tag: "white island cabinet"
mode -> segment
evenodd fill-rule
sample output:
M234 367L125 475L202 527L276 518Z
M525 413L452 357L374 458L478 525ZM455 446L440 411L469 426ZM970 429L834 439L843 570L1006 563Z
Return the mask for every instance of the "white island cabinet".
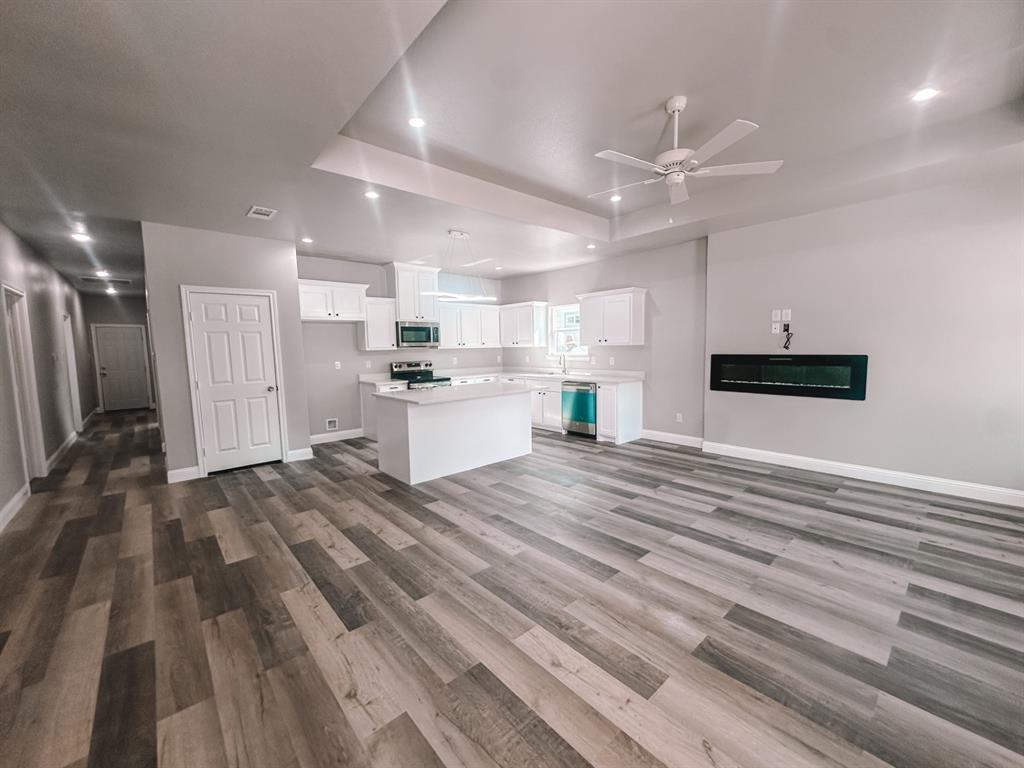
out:
M523 383L491 382L453 387L374 393L377 420L378 462L381 471L408 484L415 484L528 454L532 451L530 407L530 387Z

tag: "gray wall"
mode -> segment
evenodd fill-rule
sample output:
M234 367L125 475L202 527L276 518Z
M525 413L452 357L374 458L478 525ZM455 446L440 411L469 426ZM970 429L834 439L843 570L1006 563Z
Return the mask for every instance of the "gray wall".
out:
M1010 167L1005 176L970 186L940 187L710 236L708 251L708 353L768 353L776 350L779 337L769 334L771 308L793 309L794 353L868 353L867 400L862 402L709 392L706 399L705 438L711 441L1019 489L1024 488L1024 265L1021 180Z
M310 432L315 435L326 432L326 418L339 418L339 430L361 428L361 419L358 386L358 375L387 372L390 362L400 360L432 360L438 369L472 368L499 365L500 350L416 350L365 352L358 349L358 325L354 323L303 322L302 327ZM301 255L298 259L299 278L317 279L368 284L367 296L385 296L385 270L383 266ZM441 289L457 291L480 289L475 285L471 287L460 275L442 275ZM484 282L484 291L496 295L500 285L496 280ZM334 366L336 360L341 366L339 371Z
M34 253L4 225L0 223L0 281L26 294L38 395L41 412L45 454L49 457L61 446L74 429L62 325L65 312L71 317L75 342L80 401L83 418L95 408L95 390L89 375L87 337L79 294L63 277ZM0 312L0 449L0 508L23 486L22 458L17 438L16 405L11 371L5 313Z
M591 350L595 369L643 370L647 377L644 386L644 428L698 437L703 434L706 251L706 241L702 239L649 252L633 254L566 269L502 280L502 304L530 300L548 301L554 304L575 303L577 293L633 286L647 288L645 341L644 347L604 347ZM505 350L505 363L512 366L547 365L546 350ZM682 413L682 423L675 421L675 413Z
M287 242L144 222L142 224L152 341L159 364L158 383L168 470L197 466L187 366L180 285L276 290L277 299L289 451L309 447L309 435L302 335L299 320L295 245Z
M146 300L144 297L131 297L101 294L81 294L85 320L89 327L89 333L91 338L91 325L96 324L118 324L141 325L147 327L147 346L150 354L151 374L151 398L155 399L156 379L152 345L148 335L148 326ZM89 361L90 371L94 371L94 361L91 354ZM90 337L90 353L92 350Z

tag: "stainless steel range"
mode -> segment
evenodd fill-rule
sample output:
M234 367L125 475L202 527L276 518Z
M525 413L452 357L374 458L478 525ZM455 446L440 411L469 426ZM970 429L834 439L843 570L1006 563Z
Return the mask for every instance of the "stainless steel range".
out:
M393 362L390 366L392 379L408 381L408 389L423 389L447 386L451 386L451 377L435 377L432 370L433 366L432 361L411 361L407 362Z

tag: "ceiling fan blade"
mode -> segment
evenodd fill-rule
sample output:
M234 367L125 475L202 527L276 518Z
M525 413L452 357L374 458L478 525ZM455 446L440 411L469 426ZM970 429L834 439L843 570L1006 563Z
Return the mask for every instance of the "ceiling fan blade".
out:
M667 185L669 186L670 201L672 205L677 204L687 201L689 198L688 191L684 182Z
M689 174L696 177L706 177L761 174L770 174L776 172L783 164L783 160L778 160L703 167Z
M611 150L604 150L595 154L596 157L612 161L618 163L646 170L662 173L666 172L662 167L650 162Z
M613 188L589 195L588 198L598 197L616 191L640 185L645 185L661 181L663 180L659 177L628 184Z
M687 161L690 165L702 163L756 130L758 125L749 121L737 119L698 149L694 153Z

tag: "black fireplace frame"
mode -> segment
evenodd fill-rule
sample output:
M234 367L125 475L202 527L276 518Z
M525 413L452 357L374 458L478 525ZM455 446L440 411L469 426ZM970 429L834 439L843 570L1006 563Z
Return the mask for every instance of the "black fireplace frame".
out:
M753 355L711 354L710 390L852 400L864 401L866 397L867 355ZM746 366L752 369L768 366L777 367L848 367L850 371L849 385L845 387L811 383L772 383L764 381L760 373L752 372L748 380L736 381L723 376L724 366Z

